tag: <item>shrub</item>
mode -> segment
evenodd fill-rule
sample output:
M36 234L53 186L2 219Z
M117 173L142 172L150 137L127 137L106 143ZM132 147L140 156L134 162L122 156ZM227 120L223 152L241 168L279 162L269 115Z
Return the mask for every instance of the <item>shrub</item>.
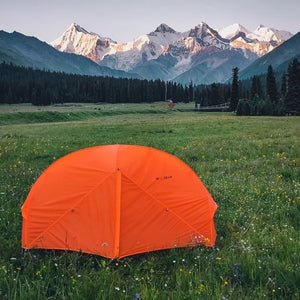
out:
M250 104L248 99L240 99L237 106L237 110L236 114L239 116L245 115L244 116L250 115L251 110L250 108Z

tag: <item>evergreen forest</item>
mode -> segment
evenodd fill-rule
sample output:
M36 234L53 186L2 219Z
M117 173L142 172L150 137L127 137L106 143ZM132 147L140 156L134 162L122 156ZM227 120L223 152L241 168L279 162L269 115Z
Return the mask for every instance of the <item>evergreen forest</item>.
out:
M186 87L178 83L159 80L146 80L69 74L58 72L52 72L8 64L3 61L0 65L0 104L29 103L36 105L46 105L62 103L141 103L171 100L175 102L195 102L195 107L212 106L226 103L231 111L235 111L237 115L282 115L289 114L300 115L300 62L295 58L290 64L287 71L281 74L274 73L272 66L267 67L269 72L265 75L254 76L250 79L239 81L238 76L239 68L233 68L232 83L213 83L209 85L202 85L194 86L192 82Z
M187 102L192 101L192 93L190 89L179 84L171 82L166 82L159 80L154 81L134 79L106 77L69 74L58 72L52 72L17 66L3 62L0 65L0 103L6 103L10 104L17 103L31 103L34 105L47 105L59 103L75 103L79 102L84 103L123 103L134 102L132 103L163 101L171 98L175 102Z

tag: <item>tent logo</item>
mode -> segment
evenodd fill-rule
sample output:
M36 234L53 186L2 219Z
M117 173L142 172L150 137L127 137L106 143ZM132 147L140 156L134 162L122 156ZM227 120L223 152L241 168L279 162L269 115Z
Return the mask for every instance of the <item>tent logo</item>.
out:
M166 180L171 179L174 177L172 175L168 176L156 177L156 180Z

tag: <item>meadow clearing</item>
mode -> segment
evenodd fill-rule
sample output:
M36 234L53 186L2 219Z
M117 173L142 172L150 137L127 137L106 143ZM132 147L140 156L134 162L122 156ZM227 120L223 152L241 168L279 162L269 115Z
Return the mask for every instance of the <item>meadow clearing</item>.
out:
M299 117L238 117L230 113L194 113L192 104L179 104L172 112L165 103L148 104L59 106L38 108L30 105L0 105L0 299L196 299L300 299L300 285L299 158L299 144L300 126ZM34 250L24 252L21 248L21 234L22 218L20 209L32 185L39 176L52 162L69 153L85 147L116 143L144 145L163 150L178 157L188 164L199 176L219 206L214 218L217 232L216 245L211 248L202 247L174 249L142 254L118 260L112 260L97 256L74 252Z

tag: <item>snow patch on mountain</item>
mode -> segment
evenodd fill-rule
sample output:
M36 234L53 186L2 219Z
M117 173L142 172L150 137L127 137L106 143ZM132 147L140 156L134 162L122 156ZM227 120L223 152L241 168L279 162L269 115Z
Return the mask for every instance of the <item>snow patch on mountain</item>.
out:
M292 34L289 32L281 30L278 30L264 26L265 25L259 25L253 33L254 34L253 36L258 38L259 41L269 42L273 41L281 43L284 41L285 41L292 37Z
M241 25L237 23L230 25L224 28L218 30L219 35L226 39L230 39L229 40L237 35L241 32L245 33L246 35L250 33L250 31Z

